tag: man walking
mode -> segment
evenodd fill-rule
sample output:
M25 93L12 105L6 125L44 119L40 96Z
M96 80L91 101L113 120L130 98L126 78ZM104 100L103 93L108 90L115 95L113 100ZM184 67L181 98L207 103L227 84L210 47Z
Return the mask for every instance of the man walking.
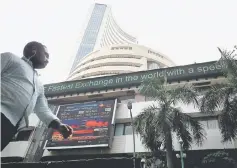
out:
M41 121L42 121L50 128L56 129L62 134L64 138L68 138L72 133L73 129L69 126L61 123L59 119L52 113L48 106L47 101L44 95L44 89L43 85L39 81L37 73L34 69L42 69L46 67L48 63L49 55L45 46L38 42L33 41L27 44L24 49L22 58L17 57L11 53L2 53L1 56L1 151L7 146L17 132L19 126L23 124L28 127L28 116L34 111Z

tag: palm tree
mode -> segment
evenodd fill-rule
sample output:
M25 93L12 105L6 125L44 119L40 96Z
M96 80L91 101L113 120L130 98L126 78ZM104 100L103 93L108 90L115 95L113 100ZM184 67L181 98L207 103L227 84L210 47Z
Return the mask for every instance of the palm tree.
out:
M224 51L219 48L218 49L222 56L220 60L216 63L225 65L223 71L224 74L226 78L226 82L224 83L214 85L209 89L207 90L201 100L200 107L201 111L205 113L219 113L218 119L219 121L220 130L222 135L222 141L225 142L233 140L237 137L237 63L235 59L236 53L235 55L235 50L231 51Z
M184 148L187 149L191 144L195 140L198 145L201 145L204 139L204 131L200 123L188 115L182 112L180 108L174 107L180 102L186 104L192 103L197 105L198 101L197 98L197 94L191 86L178 86L174 88L167 88L165 79L157 80L157 79L152 80L143 82L140 88L140 93L145 96L151 98L155 100L153 104L146 108L135 118L134 122L134 126L137 133L140 134L142 142L146 147L152 151L157 150L153 148L156 148L161 141L166 150L167 168L174 168L172 159L173 157L172 132L174 132L178 138L183 140L184 144Z

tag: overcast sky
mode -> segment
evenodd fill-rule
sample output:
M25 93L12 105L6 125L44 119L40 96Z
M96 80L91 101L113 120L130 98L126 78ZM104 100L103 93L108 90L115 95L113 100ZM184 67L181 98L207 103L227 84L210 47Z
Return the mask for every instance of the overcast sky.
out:
M190 64L196 62L200 62L216 60L220 57L217 47L232 49L237 43L237 0L147 0L145 1L133 0L39 0L0 0L0 53L8 51L21 56L24 45L28 42L34 40L41 42L47 46L50 54L50 62L47 68L40 72L43 83L51 83L64 80L68 73L71 59L76 53L78 46L79 35L91 5L96 2L103 3L111 5L114 18L123 30L138 38L139 43L162 53L170 57L178 65Z

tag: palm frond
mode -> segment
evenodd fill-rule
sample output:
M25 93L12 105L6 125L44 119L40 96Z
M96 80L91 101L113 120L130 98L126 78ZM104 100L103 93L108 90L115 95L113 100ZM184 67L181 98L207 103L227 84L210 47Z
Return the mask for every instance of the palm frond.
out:
M134 120L134 124L133 122L135 129L135 131L140 134L144 134L142 133L144 132L146 127L149 126L149 123L152 122L153 119L155 114L153 110L156 110L152 108L153 109L148 108L146 109L144 109L143 112L142 112L137 116L136 117Z
M160 133L161 133L159 129L157 129L157 125L155 125L154 119L159 117L156 116L159 114L160 108L154 104L150 106L144 109L143 109L142 113L141 113L134 119L134 123L135 131L140 134L142 142L145 146L145 147L149 149L153 152L158 150L162 143L162 139ZM160 124L159 122L158 124ZM158 128L160 128L159 126Z
M175 133L176 131L177 136L182 139L186 148L190 147L191 144L194 140L198 146L202 145L203 140L204 142L205 137L204 133L205 133L204 129L200 122L198 122L198 121L187 114L182 112L180 109L174 108L173 107L174 121L173 129ZM192 133L192 137L191 135Z
M236 138L237 136L237 96L236 98L237 92L237 65L236 56L235 50L230 51L218 49L221 54L221 59L216 63L221 64L222 64L224 74L227 78L227 86L225 86L221 89L218 90L220 91L219 95L221 95L220 99L222 99L223 104L221 104L222 108L220 109L221 113L219 116L219 123L220 129L222 136L222 141L224 142L229 141ZM213 100L214 102L214 97ZM207 105L209 104L208 102Z
M221 109L225 103L225 99L222 99L230 96L230 90L231 88L227 85L229 84L215 84L217 85L213 85L204 95L201 99L200 102L200 108L201 112L208 113L212 113L216 111L217 110Z
M174 117L173 118L173 128L172 126L173 132L175 132L178 138L178 139L182 139L184 144L183 145L184 149L188 149L191 145L192 141L191 133L189 132L188 127L186 120L184 120L183 115L180 109L174 108L173 108L172 112Z
M143 95L147 97L153 98L155 100L161 102L165 102L166 100L166 89L164 85L165 81L165 79L151 79L153 80L143 81L139 89L139 92Z
M237 73L237 65L235 57L237 56L235 53L235 50L230 51L228 50L221 50L218 46L218 49L221 54L221 59L216 63L223 65L223 67L226 67L223 70L223 71L226 75L231 74L233 74L235 77Z
M176 104L176 102L181 102L185 104L193 104L194 106L198 106L198 100L199 94L192 86L184 85L185 86L180 86L176 88L172 89L171 88L168 92L169 95L170 93L170 99L171 97L170 101L174 104Z
M235 122L231 122L230 117L228 114L229 113L222 113L219 117L219 123L222 136L222 142L225 142L230 141L236 137L237 137L237 125L236 127L237 123Z
M203 125L195 119L194 119L186 114L187 119L188 117L188 123L189 121L190 128L193 134L193 139L199 147L200 146L202 145L204 140L206 139L205 135L205 131Z
M219 50L221 54L221 59L216 63L222 65L223 68L224 66L223 72L226 77L227 77L227 81L229 81L229 83L234 85L236 89L237 85L237 62L236 58L237 54L236 55L235 50L230 51L226 50L221 50L219 47L218 50Z
M225 106L224 107L221 114L220 113L218 120L219 118L219 124L222 136L222 141L225 142L233 140L237 137L237 100L235 99L233 100L228 102L228 107L227 105Z

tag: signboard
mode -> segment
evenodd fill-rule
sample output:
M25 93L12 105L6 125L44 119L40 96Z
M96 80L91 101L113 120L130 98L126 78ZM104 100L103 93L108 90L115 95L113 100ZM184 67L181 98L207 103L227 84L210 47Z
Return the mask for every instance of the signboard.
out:
M56 131L53 132L51 139L46 142L45 149L55 149L76 148L99 147L109 147L110 143L111 137L112 124L114 124L114 120L117 100L104 100L102 101L97 101L80 103L65 105L60 106L58 110L57 117L65 124L70 125L73 129L73 135L67 139L64 139L60 133Z
M189 80L198 78L202 77L202 78L222 75L222 70L226 67L222 64L218 64L214 61L212 62L208 62L183 66L172 67L145 71L116 75L89 79L74 81L69 81L60 83L45 85L45 96L55 96L59 95L68 94L81 93L91 91L106 89L122 87L126 87L140 85L142 81L155 78L162 78L166 76L168 81Z

